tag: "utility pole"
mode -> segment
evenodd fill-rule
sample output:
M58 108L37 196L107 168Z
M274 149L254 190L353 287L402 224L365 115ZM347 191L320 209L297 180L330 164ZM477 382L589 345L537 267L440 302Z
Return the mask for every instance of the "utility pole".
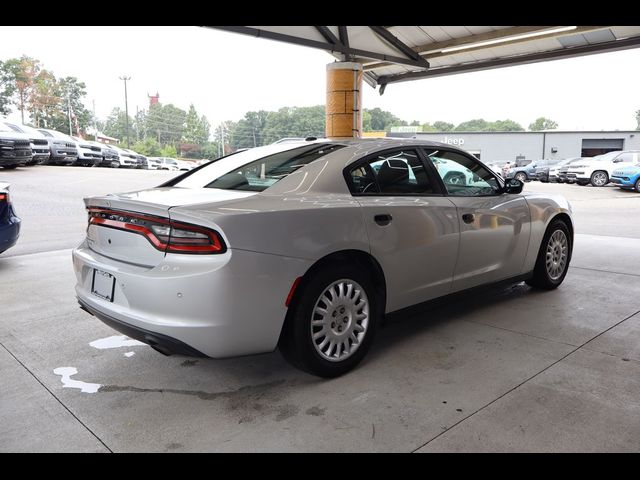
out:
M98 142L97 137L97 132L98 134L97 127L97 123L95 107L95 98L93 101L93 114L94 132L94 141Z
M126 132L127 148L130 148L129 131L129 124L128 119L129 121L128 112L128 108L127 87L127 81L131 79L131 77L123 76L118 78L124 81L125 99L125 103L126 125Z
M255 128L252 124L253 139L254 147L256 147L257 146L256 141L256 135Z
M72 133L72 129L71 114L70 95L69 93L67 98L68 102L68 112L69 130L69 134L71 137Z
M139 110L137 104L136 106L136 115L135 119L136 133L136 140L137 142L140 140L139 135L139 127L138 129L139 119L138 120Z

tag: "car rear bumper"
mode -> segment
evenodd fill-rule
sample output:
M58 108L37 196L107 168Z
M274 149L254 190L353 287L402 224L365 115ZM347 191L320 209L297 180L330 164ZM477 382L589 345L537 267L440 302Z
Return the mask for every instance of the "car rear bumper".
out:
M12 247L16 244L19 237L20 229L20 224L21 222L19 218L12 215L7 223L0 224L0 253L1 253Z
M129 329L141 341L148 343L154 341L168 352L184 353L190 349L208 357L219 358L273 351L276 347L286 313L285 300L295 279L303 275L311 265L310 261L233 249L219 255L192 255L168 254L156 267L145 267L118 261L96 253L83 242L72 254L77 281L76 296L81 305L107 324L117 322L121 325L117 330ZM94 268L115 276L112 302L91 293ZM176 341L188 347L177 346Z

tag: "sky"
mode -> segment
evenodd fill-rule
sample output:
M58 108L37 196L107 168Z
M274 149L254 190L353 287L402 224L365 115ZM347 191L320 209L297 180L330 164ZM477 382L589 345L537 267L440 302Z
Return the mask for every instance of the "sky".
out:
M213 127L225 120L237 121L249 110L275 110L287 106L311 106L325 103L326 64L334 61L334 57L324 51L199 27L107 27L0 27L3 40L0 44L0 60L27 55L37 59L58 77L74 76L87 85L86 106L91 109L94 101L97 118L105 119L114 107L124 108L124 82L118 77L127 76L129 115L134 116L137 108L148 109L148 95L159 93L161 103L174 105L186 110L192 102L200 114L206 115ZM382 108L407 121L418 120L423 123L441 120L456 124L476 117L491 121L510 118L525 127L541 116L556 120L561 130L631 130L636 128L635 111L640 109L640 48L623 51L388 85L384 95L364 83L363 108ZM9 118L19 120L19 112L14 112Z

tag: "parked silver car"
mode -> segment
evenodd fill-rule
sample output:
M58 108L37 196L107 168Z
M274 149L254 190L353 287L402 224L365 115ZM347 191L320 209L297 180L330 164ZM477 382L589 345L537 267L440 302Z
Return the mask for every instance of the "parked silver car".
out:
M56 165L70 165L75 163L78 158L78 151L76 141L67 135L50 129L38 128L37 130L43 134L49 141L50 153L50 157L48 163Z
M273 351L278 345L289 362L318 376L331 377L343 374L363 360L384 314L487 284L525 281L535 288L550 289L560 286L567 272L573 245L573 226L570 205L561 195L522 194L522 181L501 179L472 155L450 145L418 140L366 140L320 141L268 145L233 154L179 176L153 189L84 199L89 216L86 240L73 252L77 298L83 308L117 330L147 343L160 352L219 358ZM454 163L469 182L447 182L435 165L446 161L450 173Z

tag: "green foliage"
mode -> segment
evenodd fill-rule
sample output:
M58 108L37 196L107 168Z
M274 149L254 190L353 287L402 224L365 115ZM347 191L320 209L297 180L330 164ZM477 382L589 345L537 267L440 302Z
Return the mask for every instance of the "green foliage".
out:
M516 122L508 119L504 120L498 120L494 122L489 122L483 119L474 119L461 123L455 127L454 131L473 132L477 131L480 132L492 132L515 131L524 131L524 128Z
M160 149L160 152L159 156L166 157L174 158L177 157L177 151L175 146L171 145L166 145Z
M389 131L392 126L400 126L407 125L407 122L398 118L390 112L381 110L381 109L377 107L369 110L364 108L363 115L366 111L370 116L370 127L372 131Z
M220 146L218 142L209 142L203 146L201 150L201 154L202 158L211 159L209 160L215 159L219 157L219 150Z
M106 135L117 138L122 142L125 141L127 132L126 125L126 113L118 107L114 108L104 124L103 131ZM129 117L129 138L133 141L136 137L133 120Z
M543 117L538 117L534 122L529 125L529 130L534 131L557 129L558 125L556 121Z
M142 154L142 155L155 157L160 156L170 156L162 154L162 148L155 138L149 137L145 139L132 144L131 149L138 153Z
M234 128L231 132L230 140L230 144L234 150L241 148L248 148L263 145L264 141L263 137L265 129L267 125L267 118L270 112L262 110L257 112L253 111L247 112L243 119L239 120Z
M264 144L272 143L282 138L289 137L324 136L325 128L325 110L323 105L309 107L285 107L280 109L276 112L269 112L265 120L262 139Z
M0 115L7 115L11 113L12 98L16 90L15 73L15 69L10 60L5 62L0 59Z
M201 145L208 141L210 132L210 124L205 116L199 117L193 104L191 104L186 116L183 138L184 142Z
M436 121L432 124L435 129L435 131L445 132L446 131L451 131L455 128L454 124L442 121Z

